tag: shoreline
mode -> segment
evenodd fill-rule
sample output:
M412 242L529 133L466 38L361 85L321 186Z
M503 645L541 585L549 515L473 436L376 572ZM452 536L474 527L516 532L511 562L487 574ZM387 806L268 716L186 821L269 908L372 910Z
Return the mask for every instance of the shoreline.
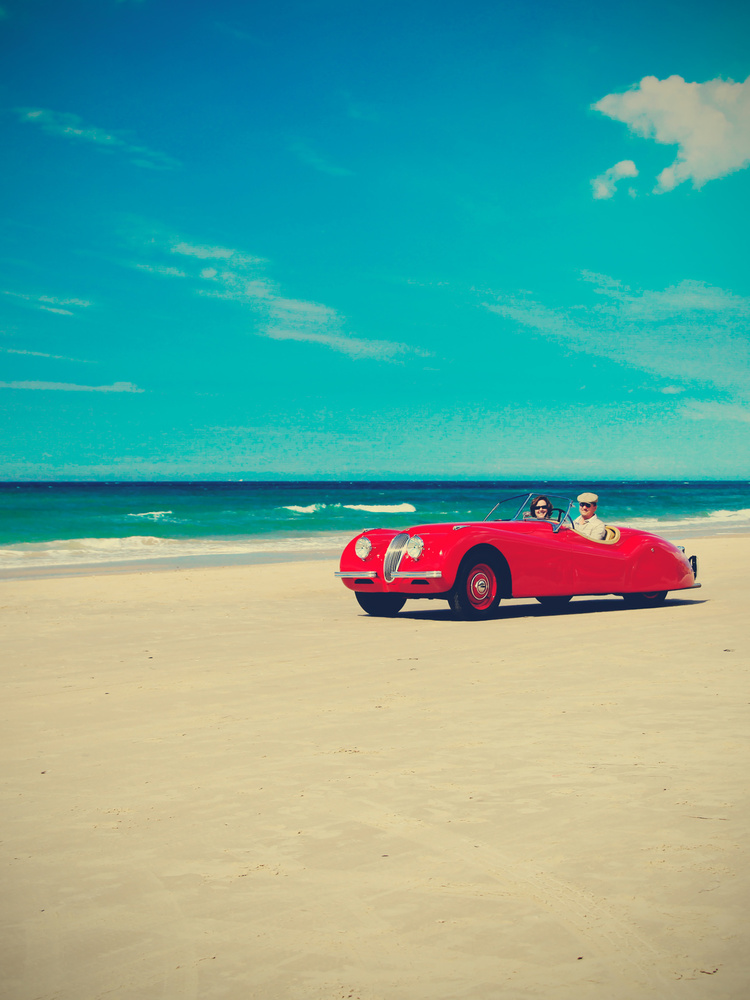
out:
M338 540L337 544L325 544L313 550L300 548L277 551L258 550L242 553L208 554L156 557L149 559L126 559L91 562L0 567L0 580L15 580L120 575L165 572L206 568L218 569L223 568L283 563L310 562L338 559L345 543ZM737 539L750 538L750 530L725 530L705 533L705 528L702 533L687 532L670 537L659 535L675 545L682 545L687 549L692 545L716 539Z
M270 553L255 552L244 555L163 557L147 560L124 560L76 565L65 565L13 568L0 568L0 580L49 579L72 577L105 576L168 572L178 572L182 570L211 569L216 570L237 567L267 565L282 563L304 563L337 559L341 549L327 548L314 552L294 551Z

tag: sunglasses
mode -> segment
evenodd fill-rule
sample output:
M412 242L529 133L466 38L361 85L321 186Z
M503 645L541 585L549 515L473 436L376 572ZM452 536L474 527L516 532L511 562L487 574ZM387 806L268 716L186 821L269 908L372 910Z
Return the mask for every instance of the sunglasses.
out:
M549 510L553 509L549 506L545 505L538 505L532 509L537 510Z
M584 508L588 509L596 505L590 503L583 502L579 503L580 508Z

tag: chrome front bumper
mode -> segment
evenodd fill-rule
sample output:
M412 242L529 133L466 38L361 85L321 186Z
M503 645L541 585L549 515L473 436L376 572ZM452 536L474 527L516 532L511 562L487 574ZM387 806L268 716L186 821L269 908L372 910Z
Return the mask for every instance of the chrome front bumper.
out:
M396 571L393 575L393 579L436 579L442 577L442 571ZM378 572L373 570L371 571L335 571L335 577L343 579L368 578L377 578Z
M403 579L411 579L415 578L420 579L434 579L442 577L442 571L396 571L393 575L394 578Z

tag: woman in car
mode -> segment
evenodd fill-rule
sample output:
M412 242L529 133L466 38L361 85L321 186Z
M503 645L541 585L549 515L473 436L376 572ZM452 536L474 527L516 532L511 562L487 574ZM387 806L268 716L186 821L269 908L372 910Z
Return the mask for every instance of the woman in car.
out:
M530 519L549 519L552 509L552 505L550 501L546 496L541 495L532 499L530 507Z

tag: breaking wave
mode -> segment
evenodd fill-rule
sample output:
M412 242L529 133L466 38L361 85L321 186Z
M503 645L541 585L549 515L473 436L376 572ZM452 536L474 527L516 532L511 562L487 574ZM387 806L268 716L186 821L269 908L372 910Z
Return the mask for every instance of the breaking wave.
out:
M255 536L224 538L202 538L179 539L150 536L130 536L122 538L83 538L8 545L0 548L0 569L11 569L98 565L108 563L123 563L188 557L194 560L228 557L293 555L308 556L337 554L351 538L351 533L321 533L302 537Z
M639 517L615 522L621 525L654 532L659 534L681 532L698 535L703 532L714 534L728 533L734 530L747 530L750 526L750 508L736 510L718 509L703 515L674 518L661 518Z
M347 509L362 511L373 513L411 513L416 511L416 507L408 503L393 505L361 505L344 504L343 507Z
M4 544L0 541L0 571L156 563L165 567L180 559L213 564L337 556L354 534L367 527L407 527L420 523L481 520L492 507L498 493L494 486L437 484L418 493L407 483L384 489L352 484L337 491L321 489L319 485L291 488L240 492L234 484L138 486L136 497L131 486L17 486L11 483L0 496L5 502ZM625 485L618 497L613 487L600 515L607 523L647 530L676 541L683 538L750 532L749 484L701 485L683 488ZM401 498L409 493L419 499L419 508ZM380 503L346 502L369 498ZM48 540L19 541L25 538Z
M174 513L170 510L168 511L151 511L139 513L131 513L127 515L128 517L147 518L153 520L161 520Z
M416 507L409 503L385 505L347 504L333 504L317 503L307 506L287 505L282 509L304 514L315 513L327 509L344 509L374 513L416 513Z

